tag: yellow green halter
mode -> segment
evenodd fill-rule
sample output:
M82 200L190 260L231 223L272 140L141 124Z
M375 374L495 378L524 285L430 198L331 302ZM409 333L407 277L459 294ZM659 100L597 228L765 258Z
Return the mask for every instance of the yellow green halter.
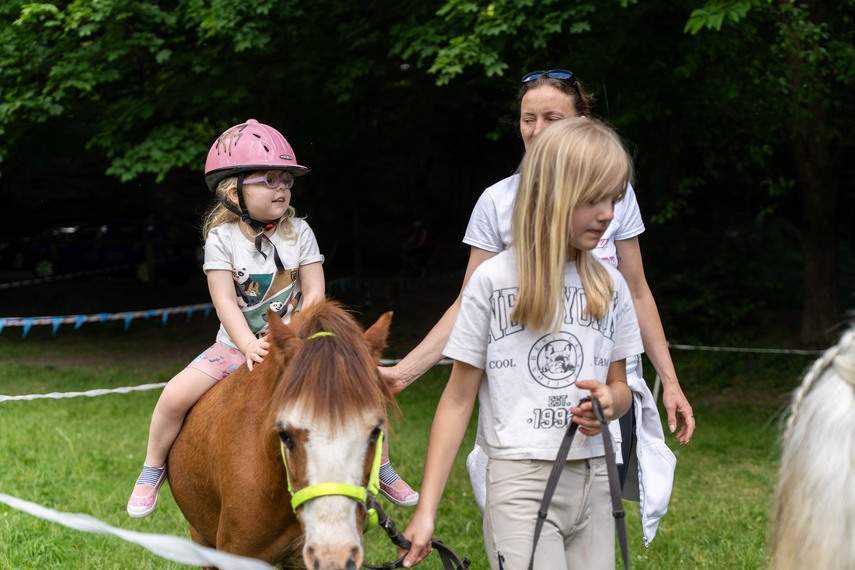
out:
M288 490L292 497L291 503L295 514L299 506L307 501L321 496L338 495L349 497L361 503L365 503L369 494L373 497L379 493L379 473L382 451L383 433L381 430L376 445L375 455L370 473L367 487L362 487L340 483L323 483L306 487L294 493L287 462L284 444L280 442L281 452L286 471ZM367 514L364 531L370 530L378 524L379 516L376 510L366 506ZM335 336L335 334L327 331L320 331L308 336L306 340L327 336Z
M292 496L291 504L295 514L299 506L307 501L318 497L332 495L340 495L349 497L364 504L369 494L373 497L379 493L379 472L382 452L383 432L381 431L377 439L375 455L370 473L367 487L363 487L339 483L322 483L306 487L294 493L286 458L284 444L280 442L281 452L286 471L288 490ZM367 516L363 531L367 531L378 525L379 514L373 509L367 509Z

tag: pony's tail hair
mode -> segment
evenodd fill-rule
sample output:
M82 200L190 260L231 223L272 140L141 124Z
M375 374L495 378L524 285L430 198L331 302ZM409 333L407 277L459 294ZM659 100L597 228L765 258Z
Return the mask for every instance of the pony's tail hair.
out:
M855 494L852 490L852 482L855 477L855 326L815 361L806 374L801 385L794 393L783 439L783 451L777 488L775 520L771 538L772 570L795 570L809 567L824 568L855 568L855 543L852 539L852 530L855 526Z

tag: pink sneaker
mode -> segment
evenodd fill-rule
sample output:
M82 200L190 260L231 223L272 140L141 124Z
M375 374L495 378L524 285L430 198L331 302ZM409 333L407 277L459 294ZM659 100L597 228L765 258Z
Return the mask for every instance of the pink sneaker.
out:
M165 466L155 486L147 485L136 485L127 505L127 511L129 516L133 518L143 518L148 516L154 512L157 502L159 490L166 478L166 469ZM148 490L148 494L144 496L140 496L136 495L138 490L144 492Z
M418 503L419 497L419 493L415 491L400 477L391 485L384 484L381 480L380 487L380 492L395 505L401 507L413 507Z

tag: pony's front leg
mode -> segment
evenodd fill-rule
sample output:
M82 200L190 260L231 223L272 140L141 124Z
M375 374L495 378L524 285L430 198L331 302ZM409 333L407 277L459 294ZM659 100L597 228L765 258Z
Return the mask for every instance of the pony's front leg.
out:
M215 548L215 546L206 540L200 532L191 524L189 524L190 533L192 541L198 545L207 547L211 548ZM217 567L203 567L203 570L217 570Z
M303 534L302 529L296 520L284 521L269 513L265 516L247 516L237 520L230 519L227 513L223 513L218 530L215 549L237 555L259 559L273 565L281 564L284 569L305 569L302 553L303 543Z

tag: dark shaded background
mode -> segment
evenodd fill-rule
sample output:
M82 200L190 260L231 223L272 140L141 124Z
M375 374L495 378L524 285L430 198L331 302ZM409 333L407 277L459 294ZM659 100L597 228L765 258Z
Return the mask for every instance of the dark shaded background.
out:
M534 68L571 67L596 96L595 115L614 125L627 142L636 166L636 191L647 229L640 238L647 276L672 342L797 344L802 306L802 198L792 185L796 172L786 135L773 127L786 119L768 95L768 79L753 75L774 42L774 27L759 20L748 26L702 37L682 33L687 17L698 1L598 9L589 32L552 38L539 48L522 41L506 50L506 75L488 77L479 66L470 67L444 87L414 61L390 54L395 24L435 13L439 5L373 5L357 15L355 5L329 2L298 17L275 11L264 25L288 30L264 49L232 53L220 45L217 66L200 75L187 63L181 83L157 91L146 76L104 89L102 100L134 89L140 104L156 109L155 114L115 116L116 128L130 141L142 139L161 123L180 117L206 128L205 149L224 128L253 117L280 130L293 146L299 161L313 170L294 185L292 203L311 223L326 259L325 272L329 283L349 276L363 288L334 289L330 292L366 312L412 310L415 321L433 323L456 294L469 251L460 244L472 207L483 189L515 171L522 154L515 99L521 74ZM146 173L125 184L105 174L114 158L111 148L99 146L100 121L110 121L103 100L81 101L63 116L15 124L0 176L0 196L9 213L0 227L0 241L14 240L53 225L110 217L150 217L178 224L200 238L199 219L213 199L203 182L203 154L189 166L171 169L162 181ZM160 282L149 287L123 278L101 278L0 290L0 316L28 316L145 309L209 300L203 278L182 285ZM841 188L836 218L826 221L837 230L838 271L841 319L855 306L855 209L852 146L843 139L835 155L834 180ZM417 219L431 228L437 244L425 283L411 295L395 295L408 290L402 246ZM829 122L844 131L853 123L855 100L850 90L841 95ZM217 89L233 89L239 96L218 99ZM197 56L206 59L213 50L208 45ZM2 281L26 276L4 273Z

